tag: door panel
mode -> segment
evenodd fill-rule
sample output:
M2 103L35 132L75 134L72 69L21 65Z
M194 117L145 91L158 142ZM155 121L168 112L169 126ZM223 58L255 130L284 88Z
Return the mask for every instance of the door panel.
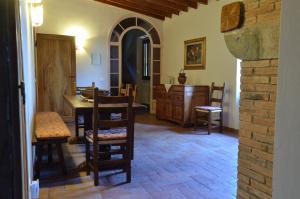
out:
M38 111L54 111L59 113L63 115L69 115L72 113L63 106L64 102L63 95L66 94L70 95L75 94L76 86L75 45L75 38L71 36L52 35L42 34L37 34L37 73Z

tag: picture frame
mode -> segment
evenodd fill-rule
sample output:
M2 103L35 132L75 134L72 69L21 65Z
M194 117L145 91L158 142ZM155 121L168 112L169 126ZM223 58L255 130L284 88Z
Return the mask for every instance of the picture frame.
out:
M200 38L184 41L184 69L187 70L205 70L206 68L206 37L202 37Z

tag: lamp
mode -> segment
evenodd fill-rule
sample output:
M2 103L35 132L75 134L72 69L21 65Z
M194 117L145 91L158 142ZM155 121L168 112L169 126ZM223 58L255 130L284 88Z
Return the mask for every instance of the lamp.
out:
M31 4L31 15L32 25L35 27L41 26L43 23L43 9L42 0L27 0L28 3Z
M66 35L70 35L75 36L76 48L77 52L84 52L84 48L86 43L86 39L88 38L88 34L87 32L83 27L79 26L71 26L73 27L69 27L65 32Z
M42 3L42 0L27 0L28 3L33 4L38 4Z
M31 15L32 23L34 27L38 27L42 25L43 23L43 5L40 3L36 3L38 4L32 4L31 11Z

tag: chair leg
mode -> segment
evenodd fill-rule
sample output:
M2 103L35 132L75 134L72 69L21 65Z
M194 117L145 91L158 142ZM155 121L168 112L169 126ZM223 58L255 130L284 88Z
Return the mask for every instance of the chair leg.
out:
M131 182L131 162L129 159L129 164L127 165L126 172L126 182L129 183Z
M99 161L98 152L98 147L97 143L94 142L93 145L93 164L94 180L94 185L97 186L99 185L99 167L98 169L99 163L98 165Z
M208 134L211 134L211 123L212 117L211 116L211 112L208 112Z
M86 174L89 175L90 175L90 165L89 167L90 159L90 145L89 140L88 142L85 138L85 142L87 143L85 143L86 147Z
M220 112L220 131L222 134L223 130L223 112Z
M129 162L126 165L125 172L126 170L126 182L129 183L131 182L131 155L132 155L130 150L127 150L131 148L130 146L132 146L131 143L127 143L126 146L125 160Z
M197 120L198 120L197 116L197 112L198 111L194 110L194 130L197 130Z
M63 152L62 148L61 143L56 144L57 147L59 160L61 165L62 171L64 175L67 175L67 171L64 158Z

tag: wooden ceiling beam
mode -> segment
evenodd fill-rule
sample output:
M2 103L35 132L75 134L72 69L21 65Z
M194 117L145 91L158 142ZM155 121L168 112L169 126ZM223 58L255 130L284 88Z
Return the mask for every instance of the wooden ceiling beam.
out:
M94 0L96 1L110 5L121 8L125 9L142 14L152 17L162 20L164 20L166 16L162 14L157 13L152 11L153 12L146 10L142 9L138 7L135 7L120 3L120 2L108 0Z
M156 6L156 7L152 5L145 2L142 3L141 0L107 0L109 1L117 3L121 5L128 6L132 8L139 9L142 11L145 11L158 14L163 16L171 18L172 14L172 13L162 9Z
M146 2L151 5L156 7L159 6L159 8L166 10L167 10L172 13L178 15L179 15L179 13L181 9L176 6L177 5L167 1L165 1L149 0L135 0L140 3L143 2L143 3Z
M191 8L197 9L198 5L198 2L194 0L187 0L187 3L189 7L193 7Z
M164 20L166 16L167 17L172 17L172 14L180 15L179 14L180 11L185 11L187 12L189 7L191 7L197 9L199 3L207 5L208 4L208 0L94 0L96 1L107 4L125 9L132 11L149 16L159 19Z
M201 4L208 5L208 0L196 0Z
M177 15L179 14L179 10L171 7L169 7L166 5L161 3L161 1L145 0L124 0L126 1L139 6L144 6L142 7L149 9L153 9L157 11L155 12L160 12L164 14L167 17L171 17L172 14L176 14ZM114 1L118 1L120 0L116 0Z
M179 0L166 0L166 2L168 2L172 4L181 11L183 11L187 12L188 10L188 5L185 3Z

